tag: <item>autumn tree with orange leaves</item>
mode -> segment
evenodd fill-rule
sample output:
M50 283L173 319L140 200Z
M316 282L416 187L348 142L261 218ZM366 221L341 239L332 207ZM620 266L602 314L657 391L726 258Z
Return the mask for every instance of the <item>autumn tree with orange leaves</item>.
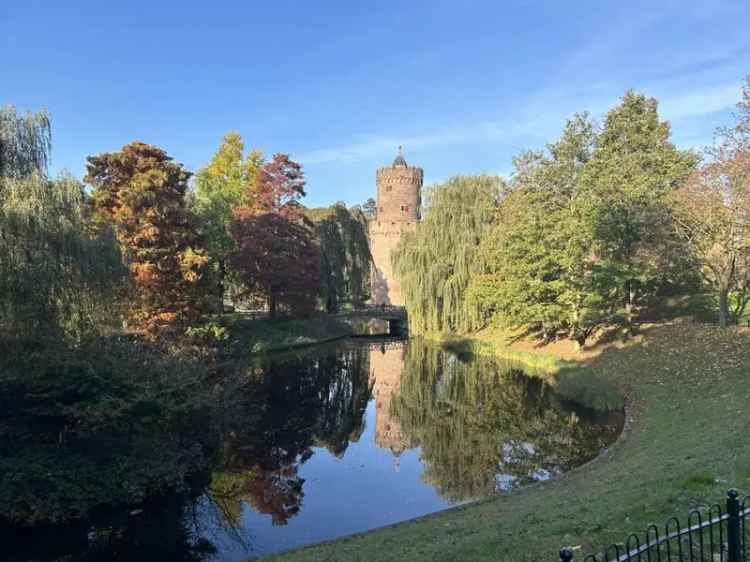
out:
M280 306L294 315L307 314L315 308L320 279L320 257L318 245L311 225L301 213L299 199L305 195L305 181L301 166L283 154L277 154L261 168L257 181L245 198L248 205L235 209L234 218L228 228L235 246L229 256L229 265L248 293L265 299L271 316L275 316Z
M132 275L131 314L136 328L153 337L186 325L197 318L205 310L206 292L202 282L207 268L208 259L200 246L185 200L190 174L161 149L141 142L132 142L117 152L88 157L86 181L94 187L94 205L99 214L113 225L122 254Z

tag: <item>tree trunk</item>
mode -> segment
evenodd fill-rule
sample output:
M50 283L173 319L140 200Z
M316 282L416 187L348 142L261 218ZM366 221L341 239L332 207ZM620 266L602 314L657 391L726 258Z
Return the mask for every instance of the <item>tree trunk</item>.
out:
M726 328L728 324L729 314L729 290L725 288L721 288L719 291L719 323L722 328Z
M226 264L224 259L220 259L218 263L218 285L217 289L218 295L218 308L219 313L223 313L224 311L225 278L226 274Z
M626 303L626 329L628 334L632 334L634 331L634 311L635 307L636 291L635 283L631 279L627 283L628 299Z
M586 345L586 341L588 338L587 334L577 333L575 339L575 350L578 351L583 351L583 347Z
M269 317L272 318L276 318L277 306L276 298L274 294L270 294L268 298Z

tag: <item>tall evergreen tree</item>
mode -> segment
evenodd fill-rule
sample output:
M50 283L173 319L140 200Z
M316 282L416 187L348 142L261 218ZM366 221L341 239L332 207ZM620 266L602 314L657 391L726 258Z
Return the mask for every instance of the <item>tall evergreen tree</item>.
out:
M596 327L609 318L609 305L596 276L589 249L590 241L584 229L578 207L581 194L580 180L586 165L591 160L595 137L595 129L588 115L580 114L569 120L560 139L548 147L548 153L525 152L514 160L515 169L510 192L500 204L491 232L482 241L480 253L486 270L474 279L469 296L483 310L505 324L528 327L540 331L543 338L554 338L562 331L582 345Z
M679 150L671 143L671 129L668 122L659 119L657 101L629 90L618 105L607 114L603 128L597 139L594 153L581 179L584 193L580 200L580 208L592 241L592 250L596 255L602 280L617 290L617 299L624 305L627 321L631 323L639 297L651 291L678 269L673 262L682 256L673 233L666 196L677 188L693 170L699 158L693 152Z

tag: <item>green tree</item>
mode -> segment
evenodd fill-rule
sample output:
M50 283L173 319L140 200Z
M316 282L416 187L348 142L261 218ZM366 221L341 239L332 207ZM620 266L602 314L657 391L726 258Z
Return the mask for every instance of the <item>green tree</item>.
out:
M52 181L34 174L31 178L8 180L0 194L0 312L0 337L33 337L40 343L61 337L77 341L98 331L101 326L111 325L117 320L116 307L112 306L117 288L125 273L111 230L104 228L91 230L90 203L81 184L69 175Z
M544 339L552 339L562 331L582 346L596 328L611 317L606 288L602 287L590 249L591 242L584 229L579 206L581 176L592 155L595 138L595 128L587 114L579 114L569 120L560 139L548 147L548 152L525 152L513 160L515 168L509 193L500 204L492 229L481 242L480 256L486 270L472 282L470 297L480 308L500 322L539 331Z
M0 192L0 520L25 525L67 522L88 516L98 505L135 504L148 495L184 485L186 475L197 471L205 458L200 441L192 437L202 428L196 412L203 401L196 390L200 386L194 363L163 356L161 351L108 333L117 319L119 281L126 275L112 230L94 219L91 201L80 182L66 174L53 181L46 177L49 124L45 115L23 117L23 123L9 126L6 112L2 135L3 167Z
M671 140L670 123L659 119L657 100L629 90L618 105L607 114L602 131L597 137L595 150L581 178L583 194L579 199L581 212L592 242L592 250L596 256L602 281L617 290L616 298L624 306L627 324L631 325L640 297L646 296L684 265L680 258L684 255L673 232L666 196L677 188L693 170L698 160L696 153L676 149Z
M424 216L415 233L405 236L392 256L395 274L399 278L408 312L410 328L415 334L433 331L470 331L480 327L484 320L480 307L466 298L466 291L473 277L482 271L478 251L479 244L489 230L502 186L502 179L494 176L457 176L445 183L428 189Z
M255 189L260 170L263 165L263 154L258 150L252 150L245 155L245 145L239 133L232 131L224 136L218 150L207 165L196 174L195 183L195 208L204 237L206 249L217 268L219 306L224 297L226 273L226 259L233 246L228 230L228 226L232 219L234 209L250 202L246 199Z

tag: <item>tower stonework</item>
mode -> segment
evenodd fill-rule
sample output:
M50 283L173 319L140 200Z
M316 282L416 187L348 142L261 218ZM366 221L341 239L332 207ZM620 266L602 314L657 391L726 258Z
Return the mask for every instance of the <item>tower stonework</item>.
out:
M372 285L372 300L374 304L384 304L402 306L404 303L399 282L394 275L391 263L391 253L395 249L404 233L415 231L420 218L421 192L423 181L423 168L409 166L399 152L392 165L378 169L376 173L377 199L377 209L376 216L369 224L369 237L374 266Z

